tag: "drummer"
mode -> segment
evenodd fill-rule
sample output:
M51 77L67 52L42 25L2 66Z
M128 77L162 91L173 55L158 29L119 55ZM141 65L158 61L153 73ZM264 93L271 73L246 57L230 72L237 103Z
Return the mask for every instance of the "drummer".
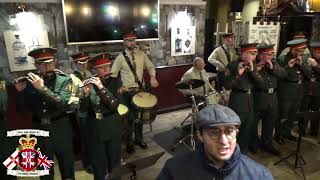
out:
M180 80L184 81L192 79L200 80L204 81L204 85L198 87L191 90L183 89L179 89L179 91L183 93L187 97L193 95L191 94L195 95L197 104L203 102L207 104L217 104L219 100L215 90L211 85L209 81L209 77L205 69L205 64L204 60L200 57L196 57L193 61L193 67L192 67L186 72L184 74Z
M156 71L154 66L146 54L142 51L137 48L136 41L137 36L133 33L128 33L123 36L123 42L125 46L125 50L116 57L112 66L111 72L113 77L120 77L123 84L119 91L119 93L124 95L126 103L130 110L128 119L125 126L126 150L128 153L132 153L135 151L134 144L140 146L143 150L148 148L147 144L143 141L143 123L138 117L139 112L131 104L131 98L136 94L139 89L141 90L143 85L143 73L145 69L148 71L150 78L150 83L151 87L156 87L159 85L156 76ZM134 130L135 140L133 143L133 131Z

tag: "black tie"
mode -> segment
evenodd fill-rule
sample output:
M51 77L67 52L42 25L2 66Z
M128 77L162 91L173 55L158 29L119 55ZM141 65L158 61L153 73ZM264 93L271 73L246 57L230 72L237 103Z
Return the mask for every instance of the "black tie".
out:
M229 63L231 60L229 48L227 48L226 51L227 59Z
M134 55L134 53L130 54L132 55L132 64L135 70L136 70L136 65Z
M206 94L205 82L203 86L202 85L203 89L203 95L207 95ZM200 78L203 82L204 80L202 76L202 72L200 70Z

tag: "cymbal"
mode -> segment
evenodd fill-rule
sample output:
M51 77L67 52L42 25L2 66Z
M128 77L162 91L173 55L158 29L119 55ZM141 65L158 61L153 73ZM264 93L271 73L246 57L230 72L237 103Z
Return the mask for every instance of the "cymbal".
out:
M204 85L204 81L196 79L190 79L186 80L180 81L176 83L175 87L179 89L190 89L190 85L193 89L196 88L200 87Z

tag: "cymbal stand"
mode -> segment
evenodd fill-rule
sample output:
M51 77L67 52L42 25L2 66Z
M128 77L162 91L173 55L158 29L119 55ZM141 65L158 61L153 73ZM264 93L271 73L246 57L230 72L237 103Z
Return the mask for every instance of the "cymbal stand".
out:
M191 84L189 88L191 92L192 107L191 120L190 134L187 135L181 139L176 143L175 143L171 149L173 152L177 146L181 144L182 144L188 149L191 151L193 151L195 150L195 146L194 129L194 124L195 116L198 111L198 106L196 102L194 94L192 90L194 89L192 87ZM190 139L190 144L189 146L186 142L188 139L189 137Z

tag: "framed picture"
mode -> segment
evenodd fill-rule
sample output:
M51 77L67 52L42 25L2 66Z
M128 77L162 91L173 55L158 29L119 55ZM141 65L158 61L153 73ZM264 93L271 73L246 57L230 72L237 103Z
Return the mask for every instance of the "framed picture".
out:
M40 31L42 32L32 36L31 36L26 33L22 31L13 31L9 30L4 32L4 36L8 57L9 65L11 72L20 71L31 70L35 69L35 68L33 64L33 59L29 56L27 55L29 51L30 51L37 48L44 47L48 47L49 45L48 35L46 31Z
M194 26L187 26L183 27L172 27L171 30L171 56L177 56L190 55L195 54L196 31L196 27Z

